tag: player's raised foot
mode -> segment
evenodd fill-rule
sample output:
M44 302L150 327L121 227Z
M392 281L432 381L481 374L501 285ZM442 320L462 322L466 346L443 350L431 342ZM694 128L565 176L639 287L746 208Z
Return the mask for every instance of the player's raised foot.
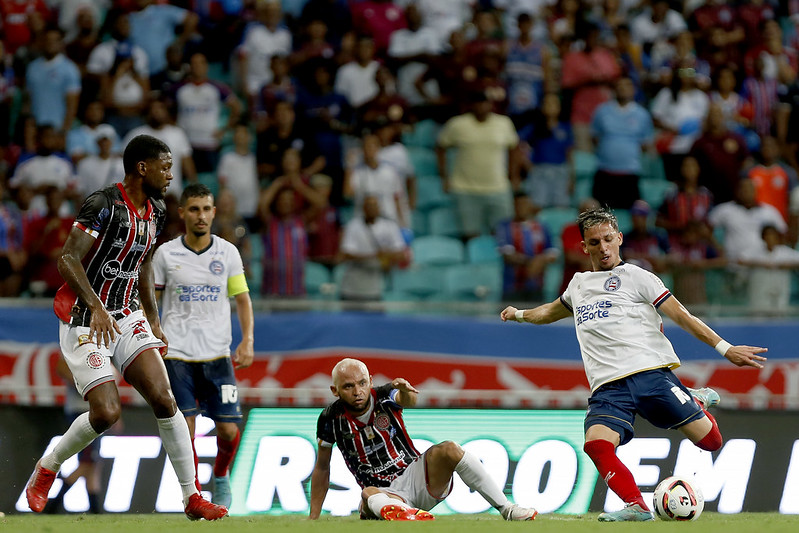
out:
M508 521L529 521L534 520L538 513L536 509L523 507L517 504L511 504L502 509L501 513L503 518Z
M199 494L195 493L190 496L188 503L185 508L185 515L191 520L198 520L202 519L209 520L216 520L222 518L228 514L228 509L224 506L215 504L206 500Z
M652 512L644 509L638 504L629 504L619 511L601 513L598 518L599 521L604 522L642 521L650 521L654 520L654 516Z
M381 516L384 520L391 521L415 521L420 520L424 521L429 520L434 520L434 516L429 512L413 508L409 508L398 505L389 504L382 507L381 510Z
M26 497L30 509L36 512L42 512L48 500L48 495L51 487L56 477L56 473L41 466L41 461L38 461L26 487Z
M221 505L229 509L232 501L232 496L230 488L230 484L229 475L214 477L214 489L212 498L212 502L215 504Z
M708 387L704 387L697 389L688 389L692 396L701 404L704 409L708 409L717 405L720 403L720 396L716 391Z

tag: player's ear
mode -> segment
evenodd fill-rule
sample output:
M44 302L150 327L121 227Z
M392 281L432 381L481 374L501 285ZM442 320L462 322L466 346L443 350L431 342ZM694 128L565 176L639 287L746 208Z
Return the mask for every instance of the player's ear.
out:
M623 234L620 230L618 233L619 243L620 246L623 242Z
M339 396L339 394L337 390L337 387L333 385L331 385L330 388L331 391L334 396L338 398Z
M584 239L581 243L582 251L587 255L589 255L589 253L585 242Z
M178 209L178 213L181 219L182 220L183 220L185 215L185 211L183 206L179 206Z

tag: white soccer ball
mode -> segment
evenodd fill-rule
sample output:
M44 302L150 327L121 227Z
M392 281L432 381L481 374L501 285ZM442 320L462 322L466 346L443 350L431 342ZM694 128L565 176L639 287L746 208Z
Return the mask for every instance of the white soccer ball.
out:
M657 486L653 495L654 510L657 516L663 520L692 521L697 519L702 513L704 506L704 497L701 490L694 481L681 477L674 476L663 479Z

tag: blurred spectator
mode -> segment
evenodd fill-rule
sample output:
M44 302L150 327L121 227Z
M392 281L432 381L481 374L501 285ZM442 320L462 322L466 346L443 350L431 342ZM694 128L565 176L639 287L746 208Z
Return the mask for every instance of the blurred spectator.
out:
M82 124L69 130L66 137L66 150L72 161L76 166L83 157L90 155L95 155L99 153L98 140L101 134L111 139L113 152L121 152L120 139L115 129L109 124L104 123L105 107L101 101L92 101L85 108Z
M361 164L348 166L345 177L344 192L345 197L353 201L356 217L362 213L364 200L368 197L376 197L379 203L381 216L396 222L400 227L409 228L408 221L404 221L401 198L405 193L401 177L395 167L380 160L378 156L381 149L380 139L372 133L364 136L362 140L363 160Z
M505 66L505 72L508 88L508 114L518 126L522 123L523 119L539 106L544 94L545 80L550 74L550 61L551 53L545 41L533 39L533 19L528 13L521 13L518 17L518 39L510 43Z
M618 57L622 71L622 76L629 77L634 83L636 90L635 100L639 103L643 103L644 99L644 91L646 71L644 65L644 53L640 44L633 41L631 37L629 26L625 25L620 25L616 28L615 35L615 52Z
M796 172L788 166L780 163L780 148L776 138L772 136L764 136L761 142L760 157L759 163L748 170L747 174L754 184L756 201L774 206L781 214L787 223L789 220L789 204L792 190L799 184Z
M87 72L99 79L110 75L119 58L131 58L133 62L133 69L140 78L149 78L150 73L148 56L146 52L141 46L133 44L131 37L131 27L129 14L122 12L111 12L108 16L112 19L106 22L110 25L110 38L99 44L91 51L86 66Z
M125 174L122 157L112 149L118 141L116 134L110 126L106 124L98 127L94 137L96 149L81 159L76 168L76 192L80 198L85 198L95 191L121 181Z
M415 82L415 87L424 100L425 104L428 108L424 118L432 118L440 122L444 122L453 116L463 112L462 105L466 99L464 98L465 88L474 85L478 77L477 69L469 60L466 49L466 39L463 31L453 31L449 39L448 49L442 54L433 58L429 66Z
M20 47L24 47L32 42L33 34L31 27L42 26L50 19L50 12L44 0L1 0L0 5L0 25L3 29L3 41L8 53L14 55Z
M583 248L583 239L576 221L565 226L562 231L561 237L561 241L563 253L563 276L561 285L559 291L559 295L564 292L575 273L592 270L590 258ZM578 207L578 214L591 210L600 208L601 206L597 200L589 197L581 201Z
M764 225L761 231L763 245L756 250L744 250L742 255L739 259L739 264L749 267L748 303L752 311L760 313L780 313L788 309L790 300L793 272L799 268L799 252L783 244L783 232L777 227L770 225Z
M319 19L310 19L304 27L305 38L301 44L289 57L289 62L286 63L286 72L284 76L288 73L288 66L291 65L291 70L296 74L302 75L303 68L307 62L315 58L320 58L331 60L335 58L335 49L327 40L328 26L325 20ZM273 76L276 76L274 62L272 65ZM273 60L280 56L272 56Z
M353 28L358 34L371 37L375 44L377 55L385 56L392 33L405 27L405 20L403 11L390 0L365 0L351 5Z
M238 47L239 69L243 89L252 99L256 98L261 87L270 82L272 78L270 67L271 57L275 55L287 56L291 53L293 38L291 32L282 25L282 14L279 0L265 0L256 3L256 20L246 28L242 44Z
M310 185L317 194L325 200L325 205L309 205L305 214L306 226L309 244L308 256L309 260L332 267L338 261L339 247L341 236L341 228L339 219L336 209L329 204L333 185L332 178L323 174L314 174L310 179Z
M648 203L643 200L636 200L630 209L632 224L631 230L625 233L621 248L624 260L656 273L664 273L667 269L667 256L670 251L670 245L668 237L663 230L651 226L649 220L651 209Z
M100 16L92 7L93 4L87 0L79 0L85 2L76 13L74 22L75 26L75 30L67 34L66 38L65 55L77 65L83 79L87 73L87 67L88 61L92 52L100 43L100 38L98 30L99 26ZM88 90L88 86L84 86L84 93Z
M747 163L749 152L743 137L727 129L721 108L717 105L711 105L706 118L703 133L696 141L691 149L690 154L695 157L700 166L701 176L700 183L708 188L712 194L716 203L722 203L728 201L734 197L737 184ZM674 175L667 175L672 180Z
M430 63L434 56L441 54L442 48L437 32L429 27L423 27L423 22L421 14L416 4L410 4L405 8L406 28L399 29L391 34L387 55L397 69L397 92L412 106L417 106L424 103L424 97L416 88L415 83L426 70L426 64ZM437 90L435 87L427 86L428 95ZM427 85L435 85L431 80Z
M739 44L747 38L743 26L738 18L735 6L727 0L707 0L704 4L696 8L692 13L688 21L697 41L705 46L712 45L727 49L731 59L735 64L739 64L738 50ZM700 57L704 51L700 47Z
M17 81L12 66L12 57L6 53L6 47L0 39L0 150L9 144L11 136L12 118L12 108L15 97L19 90L16 86Z
M670 85L661 89L651 103L650 110L656 127L661 130L655 141L656 147L662 158L667 178L673 180L679 170L681 160L690 150L694 142L701 134L702 124L708 114L709 100L707 94L696 87L696 72L692 67L678 68L672 77Z
M279 101L275 103L269 128L258 134L256 140L256 154L259 176L274 177L280 170L284 154L289 149L295 149L300 153L302 161L302 174L311 175L320 171L325 167L325 159L321 154L313 136L305 134L296 124L295 112L290 102L284 101Z
M708 220L714 228L721 228L724 232L724 249L727 257L733 260L737 260L751 253L756 254L764 250L765 246L761 237L762 229L768 225L774 226L781 233L785 233L787 226L778 210L770 205L756 202L754 183L749 179L741 179L737 187L735 200L726 202L716 206L709 214Z
M492 104L483 92L473 94L470 112L449 119L440 132L436 147L439 174L442 180L444 190L453 193L462 235L466 239L482 234L489 234L500 221L511 218L513 213L511 180L518 180L518 145L519 139L512 122L508 117L491 112ZM447 152L450 148L456 150L451 178L448 170Z
M775 20L777 15L774 9L775 2L771 0L749 0L746 2L741 2L737 7L737 13L741 24L743 28L748 42L755 43L760 42L762 38L763 28L764 24L768 21Z
M747 41L751 43L760 43L751 47L744 57L745 75L750 76L756 75L758 67L757 61L762 59L762 75L765 80L776 80L780 84L790 84L795 77L799 66L799 57L796 50L788 48L783 45L783 33L778 21L772 19L761 22L762 36L762 41L753 36L747 35Z
M680 68L694 68L696 87L702 90L707 90L711 83L711 70L708 62L696 56L693 36L690 31L685 30L679 33L672 41L663 43L653 48L650 61L650 67L652 78L660 85L669 85L672 79L674 71Z
M34 217L30 222L26 232L25 246L28 256L28 261L25 271L28 287L34 296L52 297L62 284L63 280L57 269L58 260L61 255L62 249L72 226L73 218L72 214L63 217L60 213L65 199L63 190L56 187L48 187L44 194L46 200L47 210L42 216Z
M241 254L243 264L248 277L251 275L249 266L252 260L252 252L250 242L247 238L248 234L248 224L240 214L235 195L231 189L222 188L216 196L216 212L211 229L212 233L234 244ZM257 202L257 193L255 197Z
M743 80L741 93L743 97L752 108L752 127L760 136L769 135L771 131L774 113L779 102L777 79L769 79L764 76L763 68L765 62L761 56L754 60L754 73Z
M336 75L334 87L335 92L344 96L351 107L357 109L376 96L379 90L375 77L379 64L375 59L375 48L374 41L369 37L362 36L357 40L356 56L355 61L350 62L340 68Z
M351 31L352 27L352 18L349 5L347 0L308 0L306 4L304 5L300 19L301 24L307 24L312 20L322 20L326 22L328 27L328 31L327 40L335 47L339 46L343 36Z
M378 123L375 130L381 146L377 157L381 164L387 164L393 167L400 178L401 187L400 198L400 219L404 221L407 228L412 228L412 212L416 205L417 195L415 170L408 150L400 139L401 123L384 120Z
M518 27L519 16L523 14L528 15L533 23L532 31L534 39L539 40L547 38L548 34L548 30L546 24L546 20L556 0L492 0L493 7L498 10L503 20L503 26L504 32L510 39L515 39L520 37L520 31Z
M177 42L171 44L166 51L166 65L164 69L150 77L150 82L153 98L157 99L173 93L176 86L185 81L189 73L189 65L184 59L183 47Z
M131 130L144 124L143 115L147 106L150 88L149 77L138 72L134 66L133 58L129 54L130 50L126 49L117 53L115 61L108 73L101 77L100 96L106 108L108 121L122 137Z
M132 45L137 45L144 49L148 58L149 74L153 75L163 70L166 66L166 49L176 40L184 46L196 32L198 20L197 15L187 10L168 4L157 4L152 0L136 0L136 10L130 13L130 37ZM180 33L176 34L179 29Z
M751 105L736 91L737 86L736 71L732 66L726 65L717 69L715 79L715 88L710 94L710 98L711 104L719 106L724 116L726 127L731 130L743 134L744 129L749 126L752 115Z
M399 227L394 221L380 216L380 202L376 196L366 196L363 200L363 214L355 217L345 225L340 248L341 261L345 266L340 288L340 296L342 300L353 301L374 301L381 300L384 291L385 275L406 259L406 245Z
M555 46L560 47L566 43L584 35L585 14L584 13L584 4L583 0L557 0L555 3L549 25L550 35L551 39Z
M689 29L683 17L678 11L671 9L669 1L665 0L653 0L650 7L645 7L641 13L630 20L630 27L633 41L639 43L643 46L645 53L649 54L653 48L666 43L680 33Z
M595 26L591 26L586 29L584 49L573 49L567 53L563 59L561 84L563 88L572 91L571 108L571 121L575 139L575 148L584 151L592 151L590 125L592 116L597 107L608 100L612 96L611 86L622 73L614 55L611 51L599 43L599 29Z
M256 131L260 133L269 127L271 117L275 110L276 105L280 102L285 102L293 107L297 98L297 86L294 79L290 74L289 59L284 56L274 55L271 59L272 80L261 88L253 108L252 113L255 120Z
M672 290L681 303L686 305L703 304L707 303L706 277L706 271L710 269L722 268L727 263L722 251L713 238L708 225L703 222L692 220L687 223L679 235L670 241L672 245L669 260L673 279Z
M570 123L560 120L561 112L560 96L555 93L547 93L543 98L540 111L534 114L531 124L523 128L519 133L523 142L521 151L529 153L529 157L522 159L521 166L526 175L524 187L531 199L541 208L554 207L567 207L571 205L571 194L574 188L574 175L571 159L571 155L574 143Z
M142 134L150 135L159 139L170 147L172 155L172 172L173 178L166 194L179 197L182 192L184 180L190 183L196 182L197 176L192 157L192 149L186 132L181 128L173 124L168 108L165 102L161 100L154 100L149 105L146 118L147 124L131 130L123 140L122 145L126 146L135 136Z
M780 142L783 146L783 156L788 164L790 164L795 171L799 172L799 160L796 158L799 153L799 77L785 89L785 93L781 95L781 103L778 109L776 125L776 134Z
M505 58L507 52L505 43L501 38L501 31L494 12L477 8L475 12L472 23L475 33L466 45L467 56L472 63L479 63L482 57L487 54L496 55Z
M251 142L251 135L247 124L237 124L234 128L233 137L234 149L226 152L221 157L217 171L219 183L222 189L230 191L232 195L239 214L244 218L250 228L254 227L259 191L259 183L256 159L250 148Z
M688 225L694 222L706 223L708 215L713 205L713 194L705 187L700 185L700 166L695 157L689 155L684 158L681 165L680 177L676 182L678 186L677 190L667 195L660 207L657 218L656 224L667 231L670 237L678 238Z
M599 106L592 117L591 132L597 145L596 153L598 161L598 169L594 176L593 195L601 204L614 208L628 209L634 201L640 198L639 179L643 169L642 151L652 151L654 132L652 118L645 108L634 101L635 87L631 79L623 76L616 83L615 88L616 98Z
M25 231L23 214L14 202L9 198L7 189L4 180L0 179L0 297L11 297L19 295L22 284L22 276L27 258L24 243Z
M463 29L464 25L472 19L472 9L476 1L474 0L449 0L445 1L437 0L416 0L415 4L421 13L423 22L423 27L432 29L437 32L441 46L446 45L454 31L458 31Z
M91 19L91 27L95 32L98 31L105 15L108 9L112 4L111 0L58 0L49 4L57 8L58 19L57 20L59 28L64 32L67 41L72 41L83 29L87 27L87 21Z
M363 104L359 110L360 124L366 127L380 120L388 120L394 122L408 122L408 102L396 92L396 81L390 70L384 66L379 66L375 75L375 81L379 90L373 97Z
M69 131L76 116L81 89L80 73L76 65L62 53L63 43L61 31L56 28L49 28L44 35L43 56L36 59L29 64L26 73L26 86L31 102L31 112L37 126L50 125L64 132Z
M220 143L223 135L237 123L241 110L241 105L238 99L226 85L208 78L208 61L202 53L194 53L190 59L190 69L187 81L177 87L174 94L177 110L177 125L187 133L192 149L192 155L197 172L215 172L218 164ZM228 107L228 120L224 129L220 129L220 124L224 115L223 106Z
M548 265L558 259L559 253L553 243L548 230L535 217L540 208L534 204L526 194L518 192L514 195L514 218L499 223L495 230L497 244L504 261L503 286L503 298L515 301L542 301L545 269Z

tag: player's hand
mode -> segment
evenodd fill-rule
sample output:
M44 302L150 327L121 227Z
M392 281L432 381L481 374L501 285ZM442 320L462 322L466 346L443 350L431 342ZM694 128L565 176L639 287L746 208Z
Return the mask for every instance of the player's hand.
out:
M726 358L735 365L740 367L745 366L750 366L755 368L762 369L763 365L758 361L766 361L767 358L756 354L764 353L768 351L767 348L742 345L737 345L729 348L724 356Z
M512 306L508 306L501 312L500 316L503 322L509 321L516 321L515 314L518 309Z
M399 390L401 392L409 392L418 394L420 392L412 386L406 379L402 378L396 378L391 382L392 388Z
M242 341L238 346L235 351L232 358L235 369L242 369L251 366L254 356L253 341Z
M104 307L100 307L92 310L90 324L89 339L96 339L95 343L99 346L104 345L109 348L111 342L115 340L116 334L121 334L121 329L116 321Z
M167 356L168 348L168 342L167 338L165 334L161 328L160 323L151 324L151 328L153 332L153 335L163 342L164 346L158 348L159 353L163 357Z

